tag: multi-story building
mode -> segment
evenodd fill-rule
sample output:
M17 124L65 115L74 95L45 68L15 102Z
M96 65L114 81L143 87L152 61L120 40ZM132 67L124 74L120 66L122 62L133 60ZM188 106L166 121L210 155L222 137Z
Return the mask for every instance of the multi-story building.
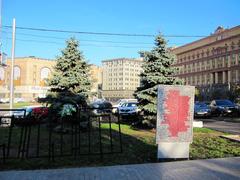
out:
M139 75L142 70L142 65L143 61L141 58L137 59L120 58L118 59L114 59L106 60L102 61L103 71L103 79L102 92L102 96L107 99L113 101L115 101L122 98L133 98L133 94L137 87L139 87L140 83L140 79Z
M213 89L218 88L230 87L231 84L240 82L240 26L237 26L230 29L225 29L222 27L218 27L213 34L209 36L185 45L172 49L172 52L177 56L177 60L176 65L179 69L177 76L184 80L186 84L196 86L203 94L207 94L209 92Z
M49 88L46 84L46 79L50 77L56 62L55 60L44 59L40 58L32 57L24 57L20 58L15 58L14 67L14 94L15 98L22 98L27 101L31 101L38 97L44 97L46 94ZM6 66L0 66L0 98L9 98L10 92L10 83L11 59L6 60ZM91 92L98 92L98 90L101 85L102 81L102 72L101 68L94 65L90 65L90 78L92 82L92 87Z

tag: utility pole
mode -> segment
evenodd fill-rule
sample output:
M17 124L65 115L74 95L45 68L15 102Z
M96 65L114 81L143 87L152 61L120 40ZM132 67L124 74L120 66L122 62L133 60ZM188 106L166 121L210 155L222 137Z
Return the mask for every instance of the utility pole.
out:
M15 18L13 19L12 32L12 43L11 58L11 75L10 90L10 109L14 108L13 107L14 99L14 66L15 50L15 41L16 25Z
M0 49L1 59L2 57L2 0L0 0ZM2 62L1 60L0 63Z

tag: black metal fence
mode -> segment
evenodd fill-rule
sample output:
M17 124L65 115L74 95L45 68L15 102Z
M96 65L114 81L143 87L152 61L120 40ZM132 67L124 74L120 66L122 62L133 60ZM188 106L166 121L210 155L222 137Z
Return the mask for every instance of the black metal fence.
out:
M85 109L78 109L74 115L61 118L57 117L57 115L43 119L38 119L31 116L26 116L26 110L13 109L9 110L5 109L0 109L0 158L2 162L6 162L9 159L17 159L46 158L53 160L58 157L71 156L75 157L82 156L99 155L102 159L105 154L122 153L122 141L120 121L120 116L113 114L111 109L83 108ZM17 115L13 113L17 111L23 111Z

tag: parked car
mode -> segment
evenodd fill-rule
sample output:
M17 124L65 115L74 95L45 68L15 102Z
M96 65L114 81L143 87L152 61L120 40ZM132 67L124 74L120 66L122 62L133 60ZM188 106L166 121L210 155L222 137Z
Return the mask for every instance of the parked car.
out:
M9 103L9 98L1 98L0 101L0 103Z
M134 115L138 114L140 110L138 109L137 104L139 103L133 102L128 102L123 104L119 107L118 108L118 113L121 115Z
M33 116L38 117L43 116L47 116L48 112L48 107L40 106L25 106L27 107L19 108L19 110L15 111L13 111L12 115L16 118L24 118L24 114L25 112L25 117ZM11 116L10 112L9 114L5 114L5 116ZM22 109L24 110L21 110Z
M113 113L118 113L118 108L124 104L125 103L130 102L137 103L137 99L119 99L121 100L117 101L117 104L113 105Z
M237 115L239 113L239 109L237 105L236 105L232 102L229 100L213 100L210 105L211 110L213 115L221 116L232 115Z
M210 108L206 103L202 102L196 102L194 105L194 117L210 117L211 115L211 110Z
M14 98L14 103L26 102L27 101L23 98ZM9 103L10 101L10 99L8 98L1 98L0 101L0 103Z
M24 98L14 98L14 103L26 102Z
M107 114L112 113L112 104L108 101L100 99L95 101L89 106L94 109L93 110L92 112L96 115Z
M38 120L42 120L42 119L47 117L48 113L48 107L38 106L26 106L28 107L19 108L18 110L11 112L6 113L2 115L1 116L1 120L0 125L3 126L8 127L10 125L11 121L11 116L15 116L13 117L20 122L22 122L21 120L24 118L29 118L29 120L34 120L32 121Z

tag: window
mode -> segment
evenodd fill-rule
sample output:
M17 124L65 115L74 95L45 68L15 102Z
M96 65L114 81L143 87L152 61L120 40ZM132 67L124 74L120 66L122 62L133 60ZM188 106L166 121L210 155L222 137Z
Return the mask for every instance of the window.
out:
M205 70L205 63L206 62L202 61L201 70Z
M187 65L187 72L190 73L190 65Z
M232 82L236 82L236 72L237 74L236 70L233 70L231 73L231 80Z
M224 56L224 62L226 68L228 65L228 56Z
M207 84L210 84L210 74L207 74Z
M192 83L194 86L195 82L195 77L193 75L192 79Z
M191 81L190 77L188 77L187 80L188 83L186 84L190 85Z
M218 58L217 59L218 68L222 67L222 58L220 57Z
M220 36L219 34L217 37L217 40L221 40L222 38L221 34Z
M212 68L215 68L215 59L212 59Z
M235 49L235 43L233 41L231 44L231 48L234 49Z
M206 69L209 70L210 68L210 61L208 59L207 62Z
M240 53L238 53L238 65L240 65Z
M184 65L184 73L187 73L186 65Z
M231 65L235 65L236 63L236 58L235 54L232 54L231 57Z
M209 49L207 49L206 54L208 57L209 55Z
M197 76L197 85L200 84L200 76L201 75Z
M193 61L195 58L195 54L193 54L192 57Z
M200 71L200 63L198 61L197 66L197 71Z
M40 85L44 86L46 83L47 78L49 77L50 73L51 72L49 68L45 67L41 69L40 74L40 81L41 79Z

